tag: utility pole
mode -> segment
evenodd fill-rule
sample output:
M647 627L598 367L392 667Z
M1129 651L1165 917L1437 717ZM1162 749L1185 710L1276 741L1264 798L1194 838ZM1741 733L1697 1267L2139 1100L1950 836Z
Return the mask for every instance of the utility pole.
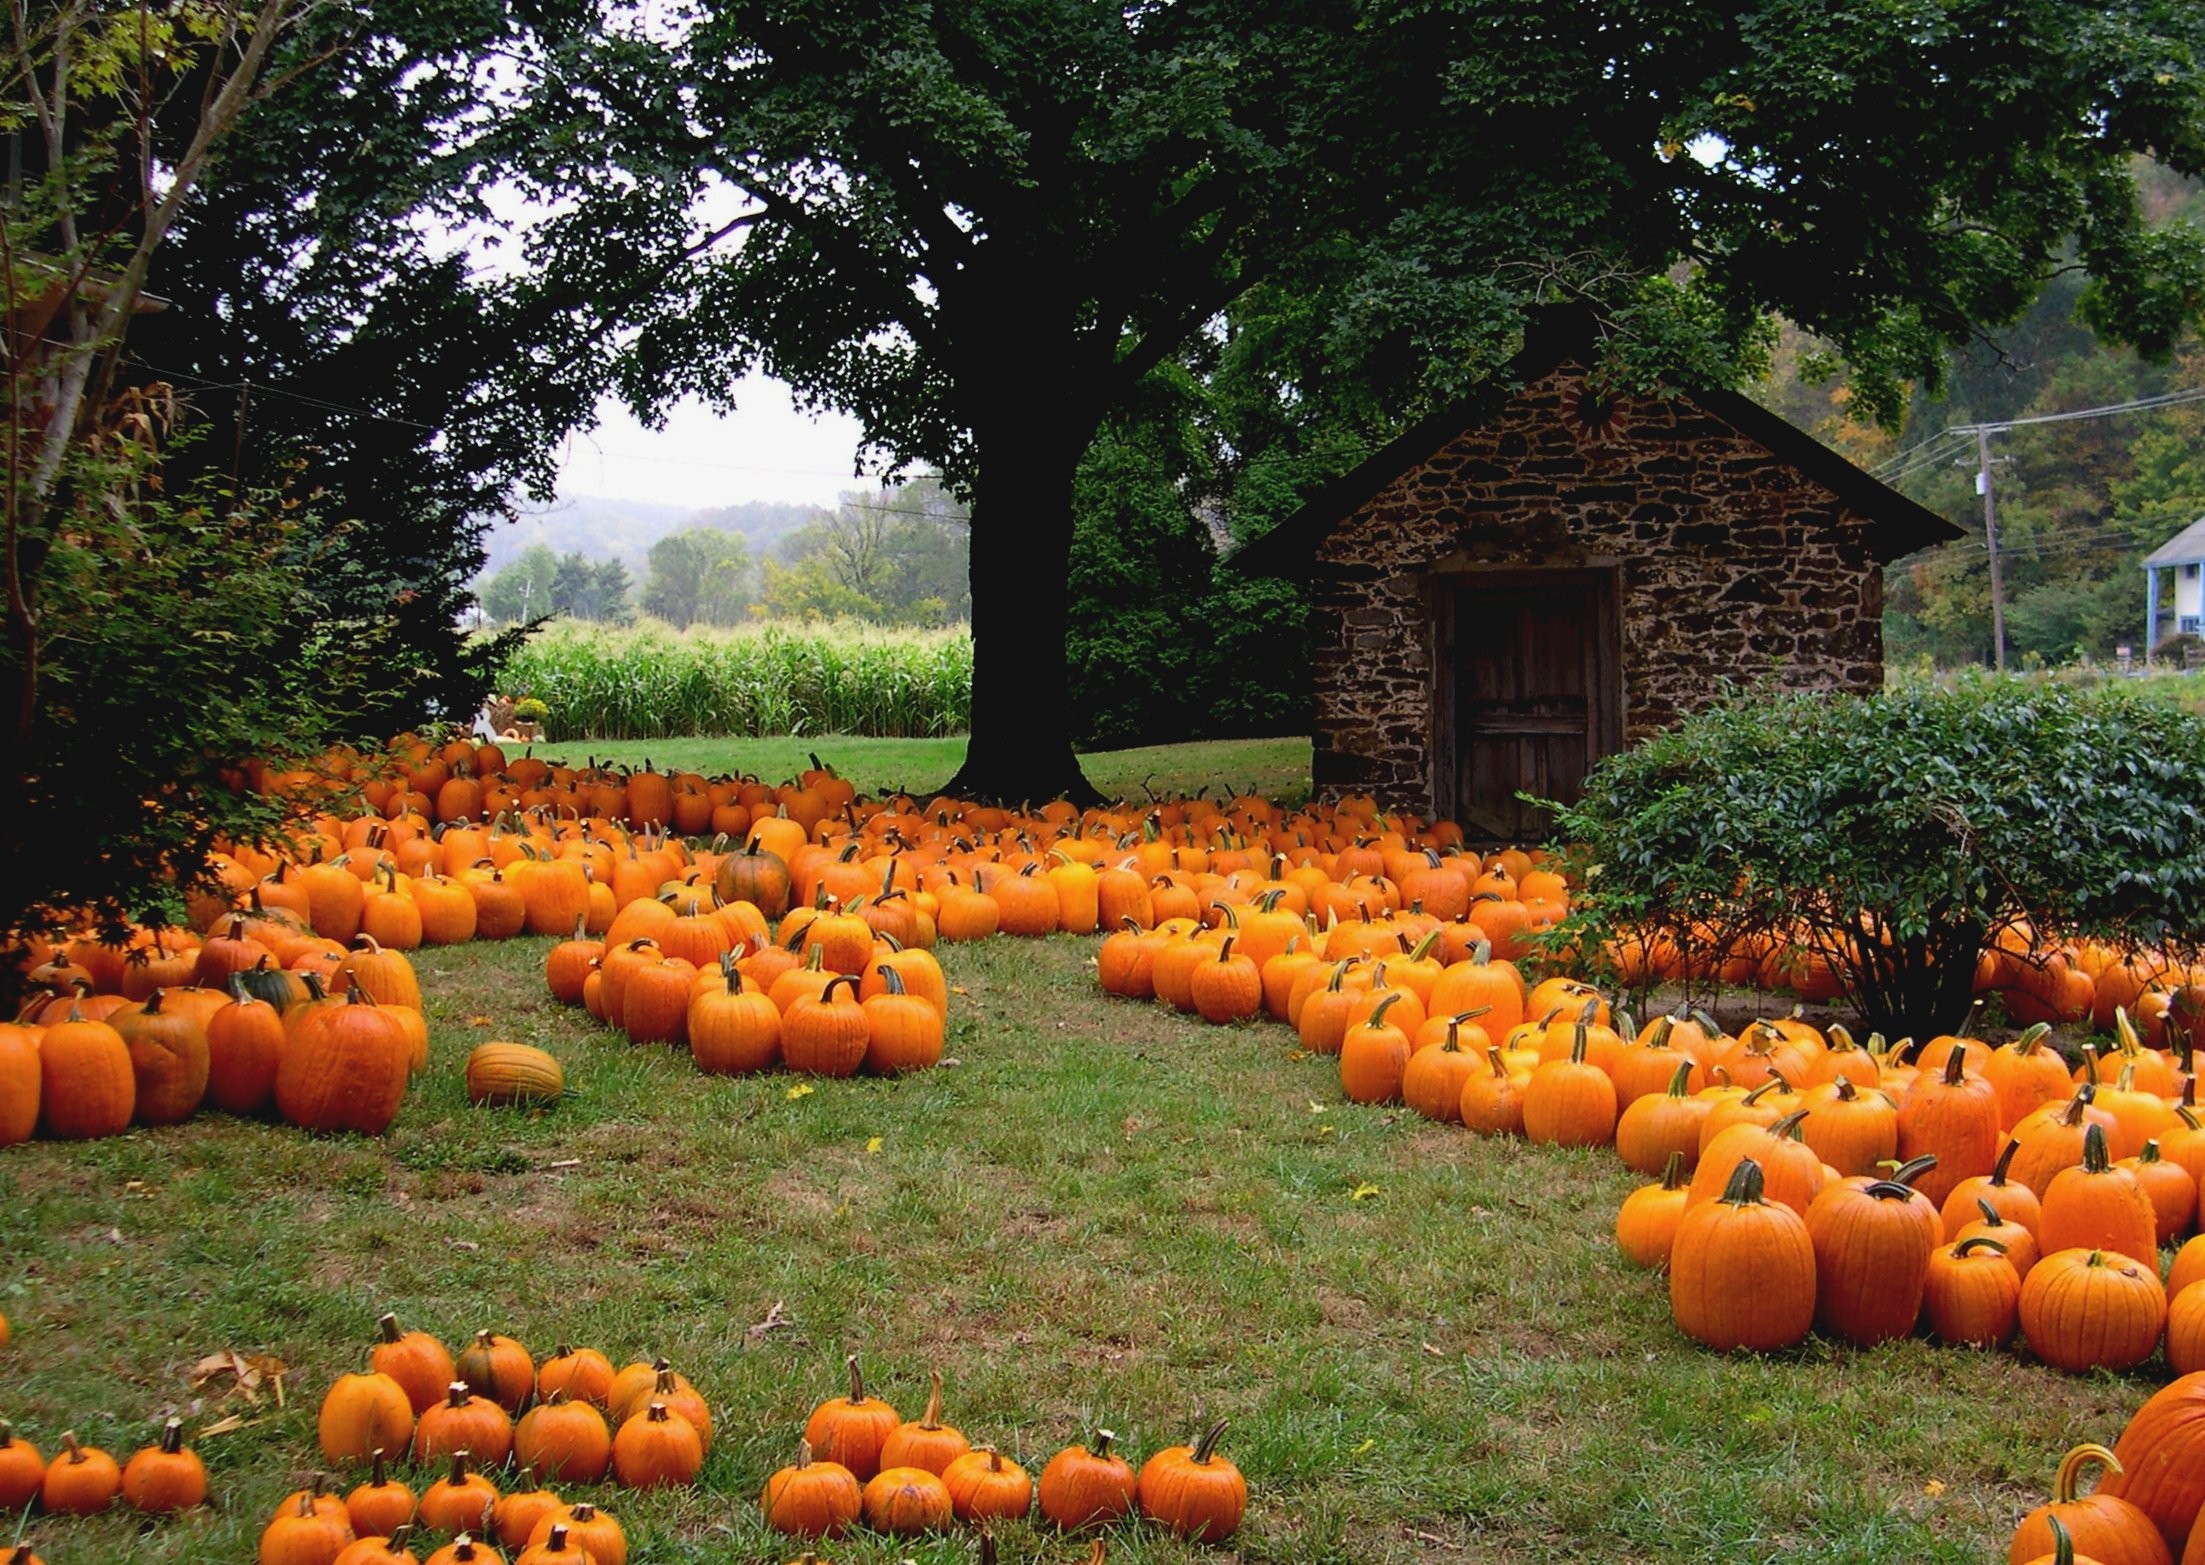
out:
M1997 539L1995 506L1988 439L1989 426L1979 426L1976 430L1979 464L1977 486L1983 500L1985 538L1988 556L1994 670L2003 671L2006 665L2003 614L2002 571Z

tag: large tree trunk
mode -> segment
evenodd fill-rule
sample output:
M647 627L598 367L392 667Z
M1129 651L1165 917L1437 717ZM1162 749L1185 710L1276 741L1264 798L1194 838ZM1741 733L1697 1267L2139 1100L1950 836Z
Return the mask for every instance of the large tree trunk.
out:
M970 572L974 658L971 734L965 763L940 791L952 796L1008 805L1066 797L1084 806L1101 800L1080 769L1073 750L1066 641L1074 475L1096 428L1096 417L1058 389L1063 383L1030 348L1015 369L994 378L1003 393L988 400L974 427L980 457L971 524Z

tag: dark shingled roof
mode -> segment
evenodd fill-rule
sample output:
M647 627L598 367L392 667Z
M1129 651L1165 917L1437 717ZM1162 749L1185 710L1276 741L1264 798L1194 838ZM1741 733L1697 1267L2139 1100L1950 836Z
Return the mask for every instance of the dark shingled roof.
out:
M1277 527L1230 557L1229 564L1243 574L1300 577L1311 571L1315 546L1346 517L1399 476L1499 412L1519 387L1538 381L1564 362L1591 363L1596 355L1591 317L1579 310L1553 310L1533 319L1523 348L1502 374L1459 402L1416 423L1349 472L1329 483ZM1728 424L1809 479L1832 491L1843 505L1874 522L1876 556L1886 562L1962 535L1951 522L1895 491L1791 423L1739 393L1724 389L1680 392L1683 399Z

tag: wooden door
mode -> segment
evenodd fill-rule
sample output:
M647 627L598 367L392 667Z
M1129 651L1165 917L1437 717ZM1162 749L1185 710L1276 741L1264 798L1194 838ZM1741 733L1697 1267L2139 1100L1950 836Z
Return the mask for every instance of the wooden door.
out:
M1555 570L1477 574L1453 579L1440 606L1453 691L1442 691L1441 723L1452 722L1451 746L1444 731L1436 748L1442 792L1452 783L1454 817L1473 836L1515 843L1536 842L1548 827L1547 813L1517 798L1519 792L1567 803L1581 795L1583 779L1594 762L1620 747L1621 685L1614 572L1601 570Z

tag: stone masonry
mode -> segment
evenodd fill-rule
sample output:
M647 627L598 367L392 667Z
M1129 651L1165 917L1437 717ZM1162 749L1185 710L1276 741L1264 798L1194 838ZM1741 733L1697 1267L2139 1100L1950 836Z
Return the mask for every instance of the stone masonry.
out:
M1618 571L1625 742L1639 739L1713 699L1720 679L1869 692L1882 684L1882 576L1873 520L1689 397L1628 397L1606 408L1589 400L1583 366L1567 360L1511 398L1498 414L1449 440L1349 511L1315 544L1313 614L1315 719L1313 781L1320 796L1370 792L1386 805L1431 814L1435 630L1430 585L1437 576L1494 568L1608 567Z

